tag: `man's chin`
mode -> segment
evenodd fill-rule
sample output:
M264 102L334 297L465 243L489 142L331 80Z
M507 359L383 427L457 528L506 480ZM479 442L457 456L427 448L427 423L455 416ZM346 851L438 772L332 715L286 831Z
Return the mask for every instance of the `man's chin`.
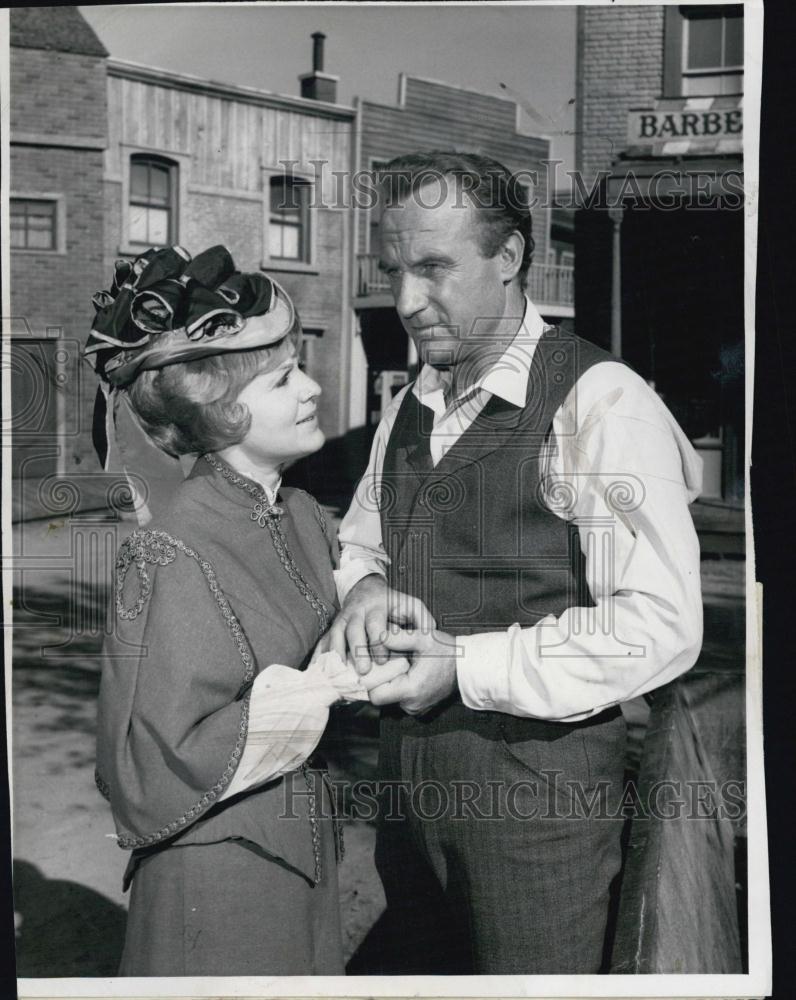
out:
M419 359L423 362L439 370L447 370L455 365L457 360L458 355L459 343L449 345L422 345L418 352Z

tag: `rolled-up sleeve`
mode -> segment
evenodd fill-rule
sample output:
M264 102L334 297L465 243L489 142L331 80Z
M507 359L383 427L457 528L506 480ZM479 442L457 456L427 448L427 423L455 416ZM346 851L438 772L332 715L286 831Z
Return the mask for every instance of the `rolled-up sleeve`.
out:
M338 537L341 549L340 568L333 573L341 606L353 586L366 576L375 573L385 576L390 561L383 544L378 498L387 443L403 398L409 390L408 386L398 393L387 409L376 431L370 453L367 469L358 484L350 506L340 525Z

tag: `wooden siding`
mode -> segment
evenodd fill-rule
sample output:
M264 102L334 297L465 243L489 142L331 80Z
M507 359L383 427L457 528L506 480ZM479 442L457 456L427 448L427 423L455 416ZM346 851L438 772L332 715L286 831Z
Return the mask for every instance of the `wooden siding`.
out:
M547 202L546 175L543 162L551 153L548 139L520 134L516 130L516 106L514 102L434 82L408 77L405 83L404 104L394 106L362 101L361 167L368 170L372 159L383 160L421 149L458 149L490 156L504 164L513 171L538 171L539 184L535 191L542 207ZM533 211L537 258L542 260L549 241L549 213L545 207ZM357 252L364 253L368 251L367 233L371 213L363 211L359 213Z
M511 133L515 132L517 108L515 103L510 100L411 77L406 77L404 100L404 108L408 111L418 112L427 115L436 115L446 118L477 117L489 122L496 128Z
M295 170L315 175L317 169L311 161L322 161L322 194L325 202L335 194L330 171L349 169L352 122L311 115L311 109L291 110L181 87L171 82L151 81L108 74L109 144L105 160L106 177L122 177L124 146L140 147L163 153L181 154L191 158L190 182L205 186L251 192L263 191L263 168L279 168L281 160L295 161Z

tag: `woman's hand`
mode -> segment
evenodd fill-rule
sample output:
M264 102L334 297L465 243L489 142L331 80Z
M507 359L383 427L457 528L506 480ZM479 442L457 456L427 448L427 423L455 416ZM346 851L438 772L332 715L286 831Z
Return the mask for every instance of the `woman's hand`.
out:
M390 683L406 673L410 667L410 660L400 653L390 653L386 663L374 664L366 675L359 675L349 661L341 660L334 650L327 648L331 645L328 632L316 646L305 674L327 680L338 689L340 697L345 700L368 697L371 689Z
M319 657L330 650L331 646L331 634L328 630L317 643L314 649L310 660L310 664L314 664Z

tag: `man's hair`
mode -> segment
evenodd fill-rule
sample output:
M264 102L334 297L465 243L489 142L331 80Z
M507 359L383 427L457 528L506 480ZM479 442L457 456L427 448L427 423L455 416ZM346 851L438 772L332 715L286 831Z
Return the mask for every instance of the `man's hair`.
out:
M236 352L225 352L142 372L126 389L128 399L144 430L153 443L172 457L187 454L212 452L241 442L250 428L251 416L245 405L236 402L240 393L258 374L274 369L287 357L289 346L298 346L301 329L298 319L287 335L275 344Z
M398 156L379 169L379 184L386 208L401 203L414 196L420 204L427 204L418 193L423 185L435 180L443 184L446 178L454 178L459 191L470 199L479 216L478 237L482 254L490 259L496 255L512 232L517 231L523 237L524 246L519 276L521 286L525 285L534 247L532 232L532 219L526 191L517 177L498 161L473 153L433 150Z

